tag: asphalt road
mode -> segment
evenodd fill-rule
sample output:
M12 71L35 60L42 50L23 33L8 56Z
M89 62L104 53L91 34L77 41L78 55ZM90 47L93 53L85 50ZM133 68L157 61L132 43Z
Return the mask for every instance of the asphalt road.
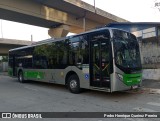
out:
M160 93L150 93L149 91L145 90L129 92L122 92L110 93L94 91L88 90L80 94L73 94L68 91L64 86L52 84L36 82L25 83L23 84L18 82L17 79L6 76L0 75L0 112L160 112ZM69 121L90 121L88 120L95 121L107 121L105 120L114 121L114 120L121 121L155 121L160 119L135 118L130 118L124 119L119 119L43 119L39 120L49 120L47 121L53 120L60 121L58 120ZM15 121L17 119L11 119ZM27 120L28 119L22 119ZM4 119L7 120L9 119ZM37 119L32 119L35 120Z

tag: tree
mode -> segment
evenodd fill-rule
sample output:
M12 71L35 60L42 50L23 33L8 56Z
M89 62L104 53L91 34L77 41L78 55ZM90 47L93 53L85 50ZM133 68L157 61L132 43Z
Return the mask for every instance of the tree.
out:
M8 56L2 56L2 58L1 62L7 62L8 60Z

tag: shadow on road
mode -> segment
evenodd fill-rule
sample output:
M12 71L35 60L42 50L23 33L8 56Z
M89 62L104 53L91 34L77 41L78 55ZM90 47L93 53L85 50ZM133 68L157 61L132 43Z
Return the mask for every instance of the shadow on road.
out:
M109 98L110 99L116 99L114 100L123 99L121 98L125 99L129 99L127 98L143 94L146 93L142 90L144 89L140 89L131 91L127 91L113 92L112 93L110 92L97 91L85 89L86 90L83 90L81 94L78 94L78 95L91 97L95 97L95 96L99 98L105 99L105 100ZM43 82L31 81L31 80L26 83L19 83L17 79L18 78L12 78L8 77L10 82L18 83L26 86L31 86L33 88L41 88L45 90L47 91L45 92L49 91L52 92L52 90L58 92L58 91L62 93L68 93L70 95L76 95L71 93L70 93L68 89L63 85L56 84Z
M81 95L95 97L95 96L98 97L106 97L110 98L108 97L115 98L123 98L121 97L126 98L126 97L128 98L130 96L138 94L136 90L135 89L135 93L133 92L124 91L118 92L111 92L113 93L109 92L97 91L95 90L83 89L81 93L77 95ZM67 88L66 87L66 86L58 84L49 83L45 82L39 82L30 80L26 83L22 83L25 85L31 85L33 86L45 88L53 90L62 91L66 92L66 91L71 94ZM17 79L12 80L17 83L19 83ZM76 95L75 93L74 95Z

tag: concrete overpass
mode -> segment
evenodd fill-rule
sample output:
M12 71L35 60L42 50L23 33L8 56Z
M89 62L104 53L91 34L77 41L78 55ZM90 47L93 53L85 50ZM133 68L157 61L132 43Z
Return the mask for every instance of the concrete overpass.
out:
M94 6L88 4L80 0L0 0L0 18L3 19L19 22L38 26L49 28L49 35L53 37L59 37L66 36L67 32L79 33L84 31L89 30L98 26L102 26L111 22L125 22L127 21L123 19L104 11L97 8L95 10Z
M4 55L8 55L9 48L10 49L11 49L23 46L27 45L31 45L33 43L31 41L21 40L8 39L4 39L0 38L0 56Z

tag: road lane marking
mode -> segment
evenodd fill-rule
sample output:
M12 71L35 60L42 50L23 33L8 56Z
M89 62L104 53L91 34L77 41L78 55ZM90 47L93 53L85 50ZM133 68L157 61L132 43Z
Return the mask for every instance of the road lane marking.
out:
M160 89L156 89L148 88L143 88L143 90L149 92L151 94L160 94Z
M151 109L145 108L137 107L132 109L134 109L134 111L145 112L158 112L156 111Z
M131 118L124 118L127 120L131 121L135 121L135 119Z
M126 118L126 120L133 121L149 121L149 120L142 118L133 118L135 119L131 118Z
M147 104L156 106L160 106L160 103L150 102L147 103Z

